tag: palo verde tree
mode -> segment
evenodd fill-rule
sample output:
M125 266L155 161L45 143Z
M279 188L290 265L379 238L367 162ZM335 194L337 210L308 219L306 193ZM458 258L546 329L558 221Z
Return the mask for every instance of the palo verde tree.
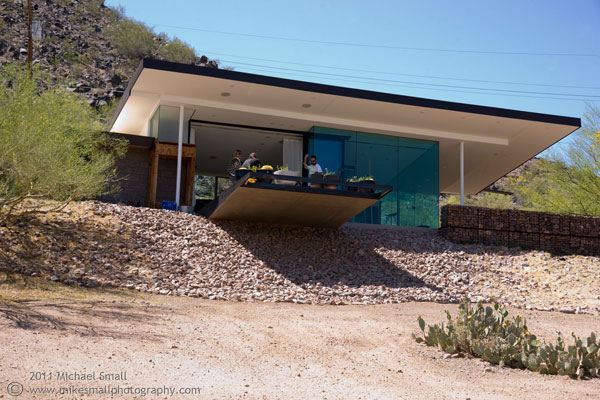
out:
M566 150L560 152L555 151L548 157L543 159L536 168L532 168L513 182L512 187L524 208L551 212L581 214L586 215L600 215L600 109L588 104L584 125L574 135Z
M5 223L12 215L45 212L60 208L72 200L92 198L115 190L116 171L114 166L115 158L123 156L127 145L121 140L115 139L104 133L98 114L87 103L83 98L60 87L48 87L38 70L30 80L27 71L19 66L9 66L0 71L0 170L0 223Z

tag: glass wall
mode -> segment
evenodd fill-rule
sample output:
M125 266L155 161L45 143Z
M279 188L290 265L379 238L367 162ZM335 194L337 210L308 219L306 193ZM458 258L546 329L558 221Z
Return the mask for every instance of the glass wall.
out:
M179 107L161 105L156 110L149 123L149 135L161 141L178 142L179 134ZM193 113L193 110L185 109L184 112L184 129L183 142L188 144L188 122Z
M309 139L309 152L317 156L319 165L325 170L342 172L342 181L354 177L372 176L378 184L393 186L393 191L378 202L354 218L351 222L405 226L438 227L439 169L438 142L430 141L318 127L312 127Z

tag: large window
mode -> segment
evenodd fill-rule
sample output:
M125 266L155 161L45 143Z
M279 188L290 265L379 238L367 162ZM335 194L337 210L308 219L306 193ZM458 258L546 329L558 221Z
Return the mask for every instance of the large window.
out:
M318 157L318 161L322 168L331 171L343 171L342 179L346 180L355 176L359 178L369 176L373 177L377 183L394 186L394 191L354 218L352 222L405 226L438 227L439 222L438 209L439 185L438 142L318 127L312 127L309 142L309 151Z
M196 173L195 188L197 200L205 200L214 198L231 185L231 181L227 169L236 149L242 150L245 159L253 152L257 153L258 157L263 165L270 165L275 169L280 166L288 169L286 174L301 176L302 172L302 159L303 133L290 133L267 130L262 130L258 128L242 127L193 121L191 125L192 129L191 137L196 145Z
M149 135L161 141L178 142L179 136L179 115L180 111L179 107L160 105L156 110L149 122ZM184 109L184 123L183 142L188 144L188 122L194 111L190 109Z
M217 197L225 190L230 187L232 183L230 179L216 176L195 175L195 180L194 184L195 196L197 200L211 200Z

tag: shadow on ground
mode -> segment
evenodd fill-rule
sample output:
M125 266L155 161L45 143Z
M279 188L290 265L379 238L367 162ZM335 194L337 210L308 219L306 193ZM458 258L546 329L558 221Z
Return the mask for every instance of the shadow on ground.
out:
M257 224L222 221L216 223L247 250L269 267L281 274L297 285L320 282L324 286L332 287L338 284L356 288L364 286L384 286L392 288L425 288L441 293L441 288L430 285L401 267L394 264L376 252L371 244L357 239L340 230L322 229L275 225Z
M138 325L142 323L149 325L159 325L162 312L159 312L155 306L126 303L108 303L101 301L80 301L76 302L56 301L25 300L23 301L0 301L0 317L4 317L10 325L26 330L39 331L55 330L86 336L121 338L138 338L152 340L161 340L167 338L135 329L130 330L126 329L127 325Z

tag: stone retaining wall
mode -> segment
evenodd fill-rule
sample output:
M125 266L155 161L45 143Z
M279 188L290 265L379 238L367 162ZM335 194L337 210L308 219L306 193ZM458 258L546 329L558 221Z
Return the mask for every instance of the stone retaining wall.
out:
M536 249L558 254L571 254L600 255L600 217L595 217L514 210L500 210L463 206L447 205L442 207L440 233L449 240L460 243L477 243L517 247L528 249Z

